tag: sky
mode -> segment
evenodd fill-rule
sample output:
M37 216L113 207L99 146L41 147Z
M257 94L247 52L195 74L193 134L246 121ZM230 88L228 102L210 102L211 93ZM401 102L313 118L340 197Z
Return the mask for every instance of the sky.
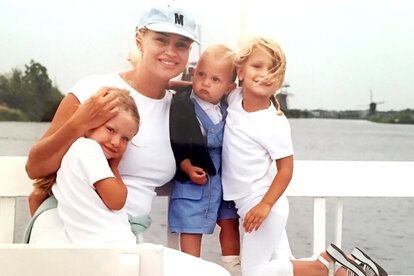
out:
M288 107L302 109L359 110L368 109L371 90L374 102L383 102L376 107L380 111L414 108L414 0L284 0L242 0L238 1L211 0L207 1L177 0L198 20L201 37L201 48L194 45L191 59L196 60L198 52L215 43L225 44L237 51L243 41L252 36L266 36L278 41L286 54L287 66L285 81L289 86ZM88 75L128 70L130 66L127 61L128 53L135 50L134 31L141 13L155 2L167 2L163 0L152 1L136 0L35 0L0 0L0 74L8 73L14 68L22 69L33 59L46 67L52 80L63 93L67 93L76 81Z

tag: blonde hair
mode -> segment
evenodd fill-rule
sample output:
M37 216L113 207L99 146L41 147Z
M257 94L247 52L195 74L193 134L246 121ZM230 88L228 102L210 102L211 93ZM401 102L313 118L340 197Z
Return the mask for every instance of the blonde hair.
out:
M136 45L134 49L130 50L128 53L127 60L131 65L134 68L136 68L141 60L142 54L141 47L140 49L139 42L140 44L147 31L147 29L146 28L142 28L138 29L138 27L136 28L135 37Z
M115 88L111 88L107 93L108 94L115 94L117 98L118 102L117 106L120 111L124 111L128 113L133 118L137 125L137 128L139 128L140 120L140 116L135 101L130 94L128 90Z
M219 60L224 60L228 62L232 67L231 69L231 73L230 82L235 82L237 75L235 64L235 59L236 55L235 52L228 47L224 45L220 44L215 44L211 46L210 46L204 50L200 58L201 60L204 56L211 55L214 59Z
M128 113L134 120L137 126L137 131L140 123L140 118L136 104L133 98L130 96L129 91L121 89L113 88L108 90L107 94L114 94L117 96L118 104L117 106L120 111ZM51 195L51 190L53 185L56 181L56 176L57 176L56 172L48 176L35 180L33 184L34 188L34 194L46 194Z
M138 65L141 59L141 52L136 48L134 49L129 51L128 53L127 60L131 65L134 69Z
M278 116L283 114L280 108L280 105L275 95L276 93L283 85L286 68L286 59L283 51L277 42L273 40L268 38L259 37L253 39L249 41L235 57L235 64L237 68L242 68L252 53L254 49L260 49L269 56L272 60L274 65L269 71L268 76L261 82L267 82L271 81L277 84L277 88L274 94L270 98L272 104L276 107Z

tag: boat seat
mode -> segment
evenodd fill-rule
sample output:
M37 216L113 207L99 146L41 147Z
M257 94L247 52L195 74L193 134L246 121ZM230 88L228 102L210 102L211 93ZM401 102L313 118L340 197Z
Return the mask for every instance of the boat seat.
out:
M132 275L159 276L163 275L163 248L161 245L149 244L140 244L132 248L122 248L107 246L99 246L97 247L73 245L36 245L4 243L0 245L0 260L1 274L11 276L23 276L27 275L34 276L54 275L63 276L91 276L95 275L104 276L128 276Z

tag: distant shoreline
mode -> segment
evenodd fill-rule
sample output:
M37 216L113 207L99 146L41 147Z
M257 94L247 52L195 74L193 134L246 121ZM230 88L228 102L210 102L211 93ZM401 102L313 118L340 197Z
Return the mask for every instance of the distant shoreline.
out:
M312 118L323 119L339 119L362 120L366 120L379 123L398 124L414 124L414 109L407 109L399 111L377 111L371 114L366 110L347 110L343 111L327 110L318 109L312 110L290 109L284 111L285 115L289 118L302 119ZM25 118L10 118L10 116L2 116L2 113L0 111L0 121L7 122L38 122L36 121L29 121ZM44 122L48 121L41 121Z
M310 118L333 119L345 119L366 120L379 123L398 124L414 124L414 109L407 109L399 111L379 111L373 112L357 110L347 110L343 111L325 110L318 109L314 110L289 109L284 111L285 115L289 118Z

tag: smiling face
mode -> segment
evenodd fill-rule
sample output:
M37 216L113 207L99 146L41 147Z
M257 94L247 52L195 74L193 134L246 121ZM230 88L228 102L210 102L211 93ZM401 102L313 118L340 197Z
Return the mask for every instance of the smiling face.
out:
M107 159L118 158L122 156L126 149L129 142L138 131L138 125L136 120L128 112L122 111L113 118L107 121L106 123L99 127L91 130L84 137L92 139L98 142L101 146L103 150L104 154Z
M157 32L147 30L137 32L137 43L142 52L142 57L141 62L154 74L163 79L168 80L175 77L184 71L185 67L187 64L191 47L192 41L186 37L174 34Z
M254 94L257 96L262 96L268 98L275 93L279 85L275 78L271 76L272 72L277 65L275 59L272 58L269 52L261 48L255 47L243 65L239 68L238 72L239 80L243 81L243 86L244 90Z

